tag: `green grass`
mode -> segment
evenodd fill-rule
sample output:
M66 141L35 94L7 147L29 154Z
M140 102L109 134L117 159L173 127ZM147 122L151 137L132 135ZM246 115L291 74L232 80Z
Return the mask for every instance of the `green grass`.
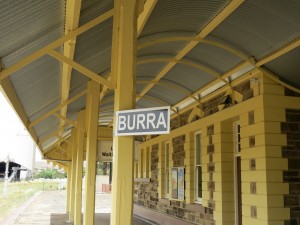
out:
M22 181L24 182L20 182L10 183L8 185L8 196L7 198L3 198L3 190L4 184L2 181L0 184L0 219L5 217L7 214L21 205L25 202L36 193L39 191L44 190L57 190L58 188L58 183L55 181L46 182L40 181L32 181L28 182Z

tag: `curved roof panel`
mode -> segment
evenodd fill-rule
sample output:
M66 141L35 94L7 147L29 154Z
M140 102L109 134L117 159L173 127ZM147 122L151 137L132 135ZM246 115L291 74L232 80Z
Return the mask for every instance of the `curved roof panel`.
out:
M212 0L208 1L204 0L196 0L182 1L164 0L158 2L140 37L147 36L153 34L173 31L182 32L182 31L189 32L194 32L194 36L198 32L214 18L217 13L227 5L229 1L217 0Z
M238 8L219 26L208 36L208 39L216 39L221 40L243 51L258 60L272 53L277 49L294 40L300 37L300 32L299 28L300 20L300 1L263 0L256 0L254 1L246 1Z

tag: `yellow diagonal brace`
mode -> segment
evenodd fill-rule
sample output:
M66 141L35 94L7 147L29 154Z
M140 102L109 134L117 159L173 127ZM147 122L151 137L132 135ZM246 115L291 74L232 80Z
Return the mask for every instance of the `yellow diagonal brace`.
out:
M213 20L209 22L207 26L195 37L200 38L204 38L212 31L221 23L233 12L245 1L243 0L232 0ZM190 41L187 45L180 50L174 58L176 61L180 60L188 54L198 43L198 41ZM169 62L155 77L153 80L157 82L169 72L177 63L175 62ZM141 92L139 98L138 96L137 101L144 95L149 91L150 91L155 84L153 83L149 83Z
M73 121L72 121L67 118L63 116L58 113L54 113L53 116L59 117L58 118L63 120L69 124L75 126L73 127L77 127L77 124Z
M63 107L75 101L81 97L86 94L87 91L85 90L80 93L76 95L67 101L61 104L50 111L34 121L29 124L28 128L30 128L34 126L42 121L48 117L55 113Z
M101 76L97 74L83 66L64 56L54 50L50 50L48 53L48 54L61 61L71 66L78 71L90 78L98 83L103 85L111 89L111 85L110 82Z
M94 19L84 25L60 38L39 50L32 54L22 59L18 62L10 67L9 67L5 69L0 72L0 81L7 77L11 74L22 68L37 59L49 52L51 50L56 48L60 46L65 42L81 34L100 23L108 19L113 16L113 10L111 10Z

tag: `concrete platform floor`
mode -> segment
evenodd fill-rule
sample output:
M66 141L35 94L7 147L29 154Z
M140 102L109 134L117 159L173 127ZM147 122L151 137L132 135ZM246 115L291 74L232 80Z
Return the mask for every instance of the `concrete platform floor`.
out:
M71 223L66 223L68 216L65 212L66 206L66 191L43 191L38 194L31 199L23 206L21 212L20 209L11 221L10 219L12 225L60 225L73 224ZM111 202L111 194L96 194L95 221L95 225L109 225L110 218ZM147 225L154 224L149 221L146 221L141 218L134 217L133 225Z

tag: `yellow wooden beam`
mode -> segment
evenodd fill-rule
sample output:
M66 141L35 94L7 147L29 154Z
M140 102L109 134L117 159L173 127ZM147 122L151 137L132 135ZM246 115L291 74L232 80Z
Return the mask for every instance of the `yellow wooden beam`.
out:
M72 121L58 113L54 113L53 116L55 116L60 119L63 120L69 124L75 127L77 127L77 125L75 121Z
M39 144L41 144L47 141L54 136L58 135L59 133L65 129L65 125L64 127L62 127L55 131L47 135L42 138L39 139Z
M280 49L260 60L256 63L256 66L261 66L279 57L296 48L300 46L300 39L297 39L297 40L293 42L288 44L282 48Z
M71 175L72 171L71 168L73 168L69 165L68 164L67 173L67 188L66 186L67 191L66 206L66 212L69 213L70 211L70 201L71 185Z
M100 75L97 74L85 67L64 56L54 50L50 50L48 53L48 54L57 59L71 66L75 69L91 79L111 89L111 83Z
M56 48L60 46L65 42L71 39L76 37L81 34L93 27L106 20L113 16L113 9L99 16L87 23L75 30L70 32L62 37L53 42L32 54L22 59L18 62L11 66L7 68L2 70L0 73L0 81L7 77L11 74L22 68L27 65L44 55L48 53L51 50Z
M191 95L184 99L180 101L171 107L174 108L179 107L180 105L189 100L193 97L191 96L195 96L200 94L205 90L220 82L219 80L213 80L213 81L203 87L200 88L191 94ZM222 78L225 79L229 77L231 75L241 70L250 65L252 65L245 61L239 64L235 67L228 71L223 74L222 73Z
M56 137L58 137L60 141L64 141L66 143L70 145L72 145L72 142L67 139L67 137L63 137L57 134ZM63 150L65 150L64 148ZM60 145L60 147L61 147L61 146Z
M78 28L79 22L80 12L82 1L83 0L74 0L72 1L67 1L66 6L65 27L65 34L68 34L69 32L74 30ZM65 63L63 63L62 68L61 90L61 103L65 102L69 98L70 84L71 78L72 68L69 64ZM77 38L74 38L64 43L63 54L66 57L72 60L73 60L75 51L76 39ZM60 113L64 117L66 117L67 113L67 107L69 106L66 106L62 108ZM65 121L61 119L60 123L60 127L63 127L65 125Z
M101 91L100 94L100 103L105 96L110 90L108 87L104 86L103 86ZM111 82L111 73L110 73L107 78L107 80Z
M139 37L139 36L143 29L153 10L157 2L157 0L146 0L143 6L143 11L138 15L137 28L136 36ZM111 63L112 61L111 68L111 73L110 77L111 85L114 89L116 86L116 78L114 68L115 70L114 64L116 64L118 60L118 55L116 54L117 50L115 50L119 48L118 43L119 43L118 39L119 37L115 35L112 39L112 52ZM119 9L120 11L119 3L120 2L116 1L114 3L114 21L119 21L119 14L120 16ZM107 87L102 88L102 93L103 93L100 97L100 102L108 91ZM113 26L113 33L119 32L118 31L119 27L119 23L114 23ZM138 4L143 4L141 0Z
M151 14L154 8L157 3L157 0L146 0L145 5L144 3L144 8L143 12L139 15L137 23L137 37L139 37L143 29Z
M47 113L35 120L28 125L28 128L30 128L34 126L42 121L55 113L63 107L69 104L70 104L86 94L88 92L85 90L81 92L73 97L69 99L63 103L62 103L53 109L51 110Z
M156 83L157 85L165 87L172 89L173 89L184 94L191 95L192 93L186 88L175 82L169 82L164 80L160 80L160 82ZM140 80L136 82L137 84L142 83L148 83L152 81L146 80Z
M54 144L47 148L48 149L43 150L42 154L44 155L42 156L46 156L57 150L57 146L56 145L60 143L60 141L56 141Z
M167 102L153 96L148 95L144 95L143 98L149 101L157 103L161 105L162 106L168 106L171 104Z
M99 101L100 85L94 81L88 81L88 92L86 104L86 128L87 132L86 145L86 162L85 185L84 211L83 225L94 225L95 199L95 190L96 168L97 140L98 123L99 111Z
M72 131L71 138L72 136L72 161L71 165L72 169L71 184L71 189L70 206L69 221L73 222L74 221L75 207L75 196L76 178L76 168L77 150L77 130L74 128Z
M178 42L184 42L182 41L189 42L195 42L202 43L204 44L213 46L224 50L238 57L247 61L247 60L251 60L248 55L247 55L240 50L237 49L223 43L221 43L217 41L208 40L201 38L197 37L181 36L183 37L166 37L148 41L140 44L138 46L138 50L148 47L163 43Z
M113 30L113 40L117 41L114 43L113 54L117 56L118 60L116 61L112 61L112 75L115 79L116 83L114 109L115 112L121 110L131 109L135 108L135 81L136 59L136 37L138 10L138 0L115 0L116 18L114 21L114 27L120 28ZM134 141L132 136L116 136L113 138L114 150L114 157L113 161L114 169L112 182L114 186L112 190L112 208L110 224L113 225L132 225L133 197L133 153Z
M143 64L157 62L174 62L176 63L194 67L201 70L210 75L211 75L227 84L228 82L224 79L221 76L218 72L213 69L206 66L198 62L197 62L190 60L184 59L178 60L173 58L161 57L152 57L154 58L139 59L137 62L138 65ZM156 84L157 82L153 83ZM155 81L157 81L156 79Z
M233 12L245 1L243 0L232 0L213 20L209 22L207 26L195 37L199 38L204 38L212 31L221 23ZM181 60L184 56L188 54L198 43L198 41L190 41L182 50L178 52L174 59L177 61ZM173 62L170 62L155 76L154 81L158 81L168 73L177 63L172 61ZM145 87L141 92L140 95L142 96L144 95L154 86L153 83L151 83Z
M0 82L0 88L2 92L20 119L25 127L27 127L29 123L29 120L21 102L9 78L8 77L6 78ZM27 128L28 131L36 145L38 146L41 151L42 149L42 147L35 132L33 128Z
M210 33L220 24L237 9L245 0L232 0L215 18L211 21L209 23L197 36L197 37L202 38L204 38Z
M77 147L76 168L76 172L75 193L75 200L74 221L74 225L81 225L82 219L82 181L83 167L84 149L85 139L84 135L85 125L85 110L81 110L83 111L80 111L78 116L77 123L80 128L81 129L77 129Z

